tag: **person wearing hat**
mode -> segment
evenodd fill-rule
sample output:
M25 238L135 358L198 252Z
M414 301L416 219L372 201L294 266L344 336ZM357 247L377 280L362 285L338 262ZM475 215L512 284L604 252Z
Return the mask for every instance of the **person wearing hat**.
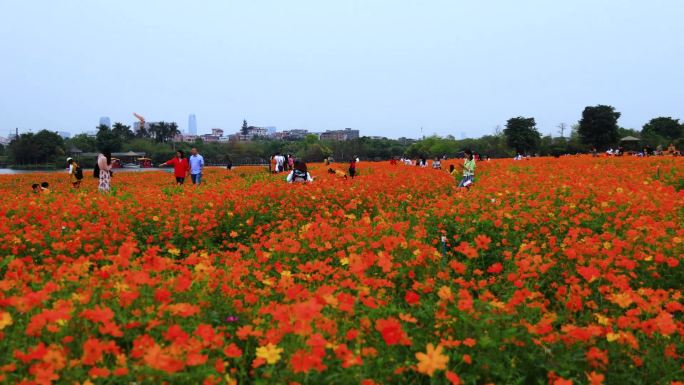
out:
M74 158L68 157L66 161L68 166L68 172L70 177L70 181L72 185L72 187L77 189L80 188L81 182L83 178L82 171L77 162L72 159Z

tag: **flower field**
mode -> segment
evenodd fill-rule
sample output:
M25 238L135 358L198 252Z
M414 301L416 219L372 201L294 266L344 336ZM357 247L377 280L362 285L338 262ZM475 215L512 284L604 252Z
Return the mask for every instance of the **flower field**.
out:
M112 195L97 194L96 180L87 177L80 192L70 191L67 174L29 174L0 177L0 384L467 384L684 384L684 158L579 158L501 160L478 163L476 183L470 191L458 191L448 172L384 163L360 163L360 177L350 181L325 173L324 165L312 165L313 185L291 185L259 168L209 169L202 188L174 187L171 174L163 172L116 173ZM51 183L52 194L32 195L30 184L46 180Z

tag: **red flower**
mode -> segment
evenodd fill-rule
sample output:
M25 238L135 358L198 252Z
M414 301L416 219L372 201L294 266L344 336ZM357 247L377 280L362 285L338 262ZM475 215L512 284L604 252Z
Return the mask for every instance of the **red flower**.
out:
M402 329L400 321L395 318L389 318L385 319L378 319L375 323L375 329L380 332L384 340L387 345L395 345L403 342L406 337L404 332Z
M420 300L420 296L416 293L412 291L407 291L405 297L405 301L410 305L415 305L419 304Z

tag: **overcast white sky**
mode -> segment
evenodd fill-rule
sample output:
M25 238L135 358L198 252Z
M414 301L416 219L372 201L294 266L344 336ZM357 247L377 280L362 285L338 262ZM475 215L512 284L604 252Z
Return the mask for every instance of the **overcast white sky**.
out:
M623 114L619 124L636 129L655 116L683 118L684 84L684 2L679 0L574 0L570 1L524 0L463 1L459 0L292 0L206 1L133 0L0 0L0 137L19 126L20 131L46 129L78 132L94 129L101 115L130 124L136 111L150 120L176 121L185 131L188 114L196 113L200 133L217 126L231 133L238 130L244 117L253 125L277 126L278 130L301 128L316 131L352 127L367 135L419 137L421 125L425 134L481 136L515 115L534 116L542 133L555 132L557 123L574 124L586 105L611 104Z

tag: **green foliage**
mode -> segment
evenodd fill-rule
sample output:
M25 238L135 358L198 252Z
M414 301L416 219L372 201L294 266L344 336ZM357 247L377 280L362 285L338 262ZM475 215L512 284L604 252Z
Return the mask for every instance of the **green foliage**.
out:
M617 144L619 139L618 125L617 122L622 113L615 111L615 107L604 105L592 106L585 108L582 114L582 118L579 123L578 133L583 143L588 145L595 146L597 149L602 150Z
M540 135L536 128L536 123L534 118L515 117L508 120L506 127L503 131L504 135L505 135L508 146L514 149L519 153L526 153L534 151L538 149L540 142Z
M661 145L665 146L673 141L684 137L684 125L679 123L679 119L674 119L670 117L659 117L651 120L643 126L642 133L644 140L648 142L648 144L655 145Z
M115 132L106 125L99 125L97 134L96 138L97 146L98 151L103 151L107 150L113 152L120 151L123 143L123 139Z
M9 145L12 160L17 164L41 163L60 162L57 157L65 156L63 139L56 133L45 130L42 130L37 133L29 133L21 134L18 139L13 140ZM60 161L64 163L64 158Z
M112 131L117 135L124 141L128 141L132 140L135 136L130 126L124 125L123 123L117 122L112 126Z
M96 152L98 147L96 138L90 136L86 134L79 134L65 141L66 149L69 150L73 147L80 150L84 152Z
M171 141L174 137L180 133L177 124L174 122L169 123L163 121L159 122L153 123L148 127L149 134L156 142L163 143Z

